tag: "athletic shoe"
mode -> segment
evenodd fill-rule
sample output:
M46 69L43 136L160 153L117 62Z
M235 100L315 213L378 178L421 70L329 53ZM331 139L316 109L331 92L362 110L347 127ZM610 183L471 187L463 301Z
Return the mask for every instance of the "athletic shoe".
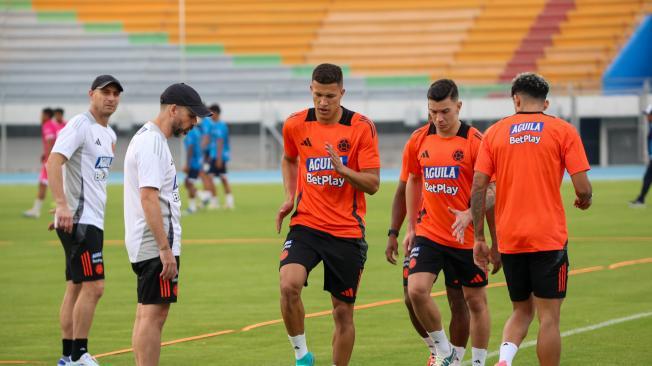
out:
M298 360L296 360L296 362L295 366L314 366L315 362L315 360L314 355L310 352L308 352L304 357Z
M39 218L41 213L33 208L23 212L23 216L25 217L34 218Z
M196 208L195 210L190 210L192 209L188 208L186 209L182 212L183 217L184 216L191 215L196 213L197 212Z
M226 195L225 200L225 208L228 209L232 210L235 209L234 199L232 195L228 194L230 195Z
M644 208L646 207L645 203L637 199L629 202L629 206L632 208Z
M62 356L59 360L57 364L57 366L65 366L69 365L71 361L70 357L66 356Z
M436 357L435 355L431 353L426 365L427 366L435 366L436 364Z
M96 359L94 358L87 352L82 355L79 360L75 361L70 361L72 362L67 365L72 366L99 366L99 365Z
M505 361L501 361L497 363L496 362L495 366L508 366L507 362Z
M451 353L446 357L442 357L438 355L436 357L435 366L451 366L454 361L455 361L456 357L456 352L454 348L451 348Z

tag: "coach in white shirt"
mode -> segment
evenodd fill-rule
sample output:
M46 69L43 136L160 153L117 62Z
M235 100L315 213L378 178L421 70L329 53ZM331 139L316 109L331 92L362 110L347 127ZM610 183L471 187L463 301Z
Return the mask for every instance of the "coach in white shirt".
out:
M65 252L67 285L60 311L63 350L59 365L80 365L93 366L98 365L88 352L88 337L96 306L104 290L105 267L103 256L103 230L107 180L114 155L116 134L108 124L110 117L117 108L123 89L119 81L110 75L100 75L93 82L89 91L90 103L89 111L74 116L60 132L47 162L47 170L50 181L50 188L56 203L55 220L51 227L56 229Z
M168 314L170 304L176 302L178 289L178 274L181 240L180 209L181 205L174 162L167 141L170 136L184 135L197 124L198 118L211 115L196 91L184 83L170 85L160 96L160 113L154 120L146 123L133 137L127 149L124 168L124 214L126 234L125 242L132 267L137 276L137 286L138 304L132 340L137 366L158 365L162 329Z

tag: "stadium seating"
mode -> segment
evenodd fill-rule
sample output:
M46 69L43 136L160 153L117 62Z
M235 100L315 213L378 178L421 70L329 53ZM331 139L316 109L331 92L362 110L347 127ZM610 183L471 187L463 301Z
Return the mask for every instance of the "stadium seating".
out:
M284 93L303 92L312 65L327 61L343 65L350 74L348 89L354 92L368 86L415 86L440 77L450 77L464 84L488 84L507 81L520 71L536 70L554 82L575 82L581 85L597 84L603 71L635 27L640 17L652 7L649 0L463 0L453 2L435 2L427 0L314 0L309 2L297 0L186 0L185 46L179 46L178 0L117 0L107 3L78 0L0 0L11 11L0 13L0 29L5 37L0 49L0 81L7 94L38 95L61 89L62 94L76 94L85 89L89 77L100 72L117 72L144 94L157 90L174 75L178 75L181 64L187 67L187 81L220 97L259 96L273 89Z
M540 59L537 60L537 69L554 82L564 82L573 81L580 87L593 87L597 85L604 70L615 56L620 48L632 33L638 21L638 17L644 14L644 2L639 0L576 0L574 9L569 11L565 20L560 24L559 32L552 37L551 42Z

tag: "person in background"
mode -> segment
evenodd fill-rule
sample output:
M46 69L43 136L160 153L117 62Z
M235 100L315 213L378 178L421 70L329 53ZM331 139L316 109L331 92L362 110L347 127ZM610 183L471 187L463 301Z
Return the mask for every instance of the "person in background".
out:
M58 123L64 126L67 122L64 118L64 114L65 112L63 108L59 107L58 107L53 110L54 120Z
M184 144L186 151L186 163L183 170L186 174L186 178L184 182L186 188L188 192L189 199L188 208L184 212L187 214L192 214L197 212L197 190L195 183L200 176L203 180L204 172L202 171L203 157L201 146L202 133L199 128L192 128L184 138Z
M643 112L646 117L649 124L648 125L647 145L648 153L648 165L643 178L643 184L640 193L636 199L630 202L630 207L636 208L639 207L645 207L645 198L647 194L652 183L652 104L649 104Z
M210 132L211 144L215 145L214 156L211 156L210 165L208 174L219 177L224 189L225 195L224 207L230 209L234 209L234 200L229 182L227 176L227 164L230 159L230 154L229 133L227 124L220 119L221 109L218 104L213 104L208 109L213 113L209 118L213 121L211 133ZM217 196L217 190L215 187L215 196Z
M65 122L61 116L61 123L54 119L55 111L48 107L42 110L41 117L41 129L43 152L41 156L41 167L38 186L37 196L31 209L28 210L23 213L24 217L36 218L40 217L42 204L46 196L48 184L48 178L46 166L47 159L55 143L56 138L60 130L65 126Z

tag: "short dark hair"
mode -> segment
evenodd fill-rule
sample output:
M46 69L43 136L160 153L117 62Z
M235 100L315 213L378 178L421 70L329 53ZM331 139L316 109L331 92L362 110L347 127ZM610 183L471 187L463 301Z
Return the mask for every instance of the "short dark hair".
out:
M543 77L535 73L529 72L518 74L512 81L511 96L518 94L525 94L525 95L538 100L545 100L549 91L549 84Z
M217 103L213 103L208 109L212 112L217 113L215 114L219 114L221 113L221 109L220 107Z
M427 93L428 99L433 100L439 102L444 100L449 97L453 101L457 101L459 97L458 89L456 84L453 80L449 79L440 79L432 83Z
M42 109L42 113L48 116L48 118L52 118L54 113L53 109L49 108L51 107L47 107Z
M53 113L57 113L64 114L64 109L60 107L56 107L58 108L53 109Z
M313 71L312 76L312 80L317 82L321 84L329 84L336 83L340 85L343 83L343 74L342 70L339 66L332 64L324 63L317 66Z

